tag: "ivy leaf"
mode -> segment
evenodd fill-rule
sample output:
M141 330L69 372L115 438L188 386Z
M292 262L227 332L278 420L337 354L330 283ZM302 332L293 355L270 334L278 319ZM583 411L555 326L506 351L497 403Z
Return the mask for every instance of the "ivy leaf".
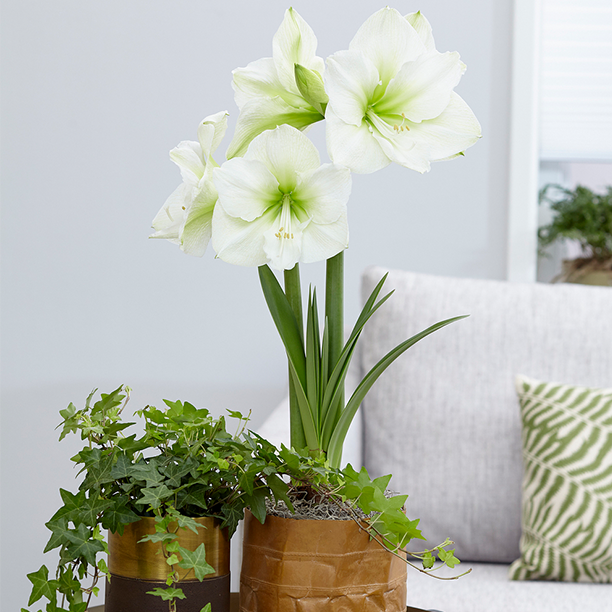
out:
M178 599L187 599L183 592L181 588L167 588L165 589L158 587L151 591L145 593L148 594L161 597L162 601L169 601L175 598Z
M200 612L212 612L212 610L211 603L209 603L203 608L202 608Z
M122 385L109 394L101 393L101 399L96 402L91 412L91 414L111 412L115 408L120 405L125 396L121 393L124 388Z
M69 612L86 612L88 606L87 602L71 602L69 608Z
M160 486L151 488L143 488L141 492L143 497L135 502L137 505L150 505L154 509L161 507L161 502L171 496L173 493L164 483Z
M192 518L191 518L177 513L173 515L177 522L179 527L183 529L189 529L197 534L199 528L206 528L200 524Z
M38 571L27 575L27 577L33 585L33 587L28 604L30 606L44 596L51 601L56 601L56 591L59 586L59 582L55 580L48 580L48 568L43 565Z
M133 477L138 480L145 480L148 488L151 488L164 481L164 477L158 470L158 465L156 461L151 460L147 463L139 463L131 466L129 473L129 476Z
M113 466L111 472L111 477L116 480L129 477L132 466L132 462L125 452L118 455L116 463Z
M298 456L293 453L283 444L281 446L281 450L279 454L282 460L286 463L289 470L294 471L298 471L300 466L300 460Z
M48 529L52 531L52 535L44 549L44 553L48 552L60 546L66 542L66 535L69 531L68 522L64 516L56 520L52 520L45 524Z
M201 582L206 575L213 573L215 573L215 569L206 562L205 545L202 543L197 547L195 551L190 551L182 547L178 548L183 559L179 564L180 567L184 569L193 569L197 579Z
M407 499L408 499L408 495L398 495L387 499L387 508L392 509L402 510Z
M374 479L373 483L380 491L384 493L387 489L392 476L391 474L388 475L379 477L379 478Z
M163 542L170 542L174 540L178 537L176 534L164 531L151 534L147 534L137 542L141 543L149 541L154 543Z
M87 466L87 476L81 486L82 489L100 489L103 484L114 482L114 479L111 474L113 466L113 456L108 454L104 455L100 454L100 458L98 461Z
M172 463L160 469L165 477L167 485L170 487L178 488L181 484L181 479L191 471L195 467L197 467L197 462L187 461L180 464L176 463ZM150 486L148 482L146 486Z
M61 568L65 571L60 571L59 582L58 588L61 593L69 596L76 593L79 595L78 602L82 601L82 595L80 582L73 575L72 569L66 568Z
M187 505L191 505L196 506L204 510L208 510L208 504L209 488L203 485L199 485L180 491L178 495L178 502L177 507L183 507Z
M454 555L455 549L449 550L441 549L438 551L438 555L441 561L443 561L448 567L453 568L461 562Z
M69 530L66 534L67 539L72 543L66 551L71 555L73 559L82 558L89 564L95 567L96 563L95 558L97 552L104 552L104 545L98 540L93 539L91 532L84 524L79 524L78 530Z
M169 552L178 553L180 548L179 544L178 539L174 539L173 541L169 542L166 546L166 551Z
M227 527L229 532L230 538L235 532L239 522L244 518L244 513L242 507L236 507L235 505L227 506L227 505L222 507L222 513L225 518L221 526L223 527Z
M288 486L277 474L272 474L267 476L266 480L267 484L272 491L276 500L280 500L284 501L289 509L293 510L292 504L288 496L287 497Z
M64 504L52 517L49 522L53 522L62 517L69 521L75 521L80 513L82 505L85 503L86 497L85 491L80 491L75 495L68 491L60 488L60 495Z
M178 556L176 554L172 554L166 559L166 563L171 566L174 565L179 562Z
M109 580L110 578L110 573L107 565L105 560L103 559L99 559L97 563L97 566L101 573L105 575Z
M266 508L265 504L266 494L265 490L261 489L256 489L251 496L245 496L246 501L249 506L251 511L257 520L262 524L265 522L266 514Z
M62 416L64 420L59 426L63 425L63 428L59 438L59 442L69 433L76 433L78 430L79 419L76 415L77 411L72 401L65 410L60 410L60 416Z
M89 497L82 506L79 515L79 519L88 526L95 527L98 523L98 517L106 510L110 508L114 505L112 501L103 499L98 497Z
M429 551L427 551L424 555L422 559L423 568L426 569L431 569L434 565L435 558L434 558L433 554Z
M149 446L144 437L136 441L136 434L117 440L117 446L123 450L127 453L132 454L139 452L145 449Z
M125 525L138 521L142 518L130 509L125 503L120 505L116 503L109 508L105 510L102 519L102 526L114 533L118 533L119 535L123 535Z

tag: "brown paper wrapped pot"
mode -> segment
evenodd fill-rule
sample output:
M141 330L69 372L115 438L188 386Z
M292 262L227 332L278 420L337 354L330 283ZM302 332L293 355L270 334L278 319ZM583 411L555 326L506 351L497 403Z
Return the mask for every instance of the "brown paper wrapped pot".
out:
M395 612L406 611L406 562L385 550L353 521L325 520L300 520L269 516L263 525L247 511L245 519L242 568L240 583L240 612Z

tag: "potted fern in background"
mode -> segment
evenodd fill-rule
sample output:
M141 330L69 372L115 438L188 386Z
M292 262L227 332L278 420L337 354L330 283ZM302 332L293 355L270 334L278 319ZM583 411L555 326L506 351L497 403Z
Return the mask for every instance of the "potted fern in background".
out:
M597 193L582 185L578 185L573 189L568 189L559 185L549 184L540 191L540 202L548 202L553 215L552 221L548 224L540 227L538 231L539 244L541 249L562 240L571 240L579 242L583 254L577 258L563 261L563 270L551 282L566 282L593 285L612 286L612 186L608 186L605 193Z

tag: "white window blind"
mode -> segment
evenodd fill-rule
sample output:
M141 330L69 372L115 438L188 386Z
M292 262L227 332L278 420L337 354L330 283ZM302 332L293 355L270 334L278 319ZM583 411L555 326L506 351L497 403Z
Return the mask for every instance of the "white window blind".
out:
M612 0L542 0L541 88L540 93L540 158L546 160L612 160Z

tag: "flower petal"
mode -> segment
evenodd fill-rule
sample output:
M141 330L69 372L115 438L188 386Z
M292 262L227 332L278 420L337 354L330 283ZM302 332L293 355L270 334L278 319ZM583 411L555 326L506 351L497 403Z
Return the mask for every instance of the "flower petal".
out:
M204 174L205 169L205 165L202 158L202 150L199 142L189 141L182 141L175 148L170 151L170 159L179 166L183 180L193 186L197 186L197 184Z
M408 14L404 17L408 22L416 31L424 45L427 51L431 51L435 50L435 44L430 23L422 14L420 11Z
M212 224L212 244L218 258L232 264L246 266L259 266L268 262L268 258L264 250L264 233L270 228L275 217L275 211L270 211L252 222L248 222L232 217L226 213L222 206L217 205L214 209Z
M334 163L348 167L352 172L365 174L374 172L389 165L390 160L372 134L370 126L363 120L360 126L351 125L341 120L329 105L326 112L326 137L328 154Z
M322 115L312 108L296 108L288 104L279 97L271 98L260 97L252 99L246 102L241 110L237 123L233 139L230 144L226 155L228 159L245 154L249 145L254 138L266 130L273 129L280 125L287 124L299 129L303 129L313 123L323 119Z
M162 207L153 220L152 226L155 231L149 238L156 238L167 239L176 244L180 244L179 236L181 228L185 218L185 212L186 208L189 204L190 187L183 182L167 199Z
M333 107L334 111L344 122L359 126L368 109L368 105L373 101L374 92L379 82L379 75L373 63L361 53L354 51L340 51L327 59L328 69L325 76L326 89L329 96L329 102Z
M426 150L429 157L433 162L455 156L474 144L481 136L481 127L473 112L464 100L457 94L453 92L447 108L438 116L434 119L417 124L411 125L410 136L414 139L416 147Z
M280 81L273 58L263 58L249 64L244 68L238 68L233 71L233 85L235 101L240 110L251 99L263 97L272 98L276 96L282 97L289 105L299 107L306 105L295 86L293 91L288 91Z
M362 25L349 45L350 51L359 51L373 62L378 72L384 88L389 82L397 73L403 64L415 59L425 51L425 47L416 31L397 10L387 7L380 10L373 15Z
M300 131L288 125L280 125L276 129L267 131L254 138L244 158L249 160L253 159L264 163L278 181L278 189L283 193L289 193L295 188L298 182L298 173L311 173L320 166L320 159L318 151L314 144Z
M264 234L264 250L271 266L276 269L283 270L290 270L301 260L303 230L309 223L309 221L301 222L293 215L290 231L290 235L286 232L279 231L279 227L283 226L282 216L283 212L279 212L275 219L273 224Z
M226 110L209 116L202 121L198 127L198 138L202 151L203 159L206 161L219 145L225 134L227 127L227 118L229 114Z
M334 223L328 224L319 224L312 222L303 230L301 250L301 261L304 263L311 263L324 260L332 257L348 247L349 237L347 215L346 208L343 213Z
M351 177L349 168L335 164L324 164L297 186L292 196L293 201L302 208L316 224L328 224L337 221L345 212L351 189Z
M322 59L316 56L317 40L313 30L299 14L292 8L288 8L285 13L283 21L274 36L273 43L273 59L280 81L286 89L294 93L299 93L295 82L294 69L296 63L312 70L316 70L323 76L324 64Z
M204 255L211 237L212 219L213 213L218 196L217 191L213 183L209 179L197 193L189 209L181 235L181 248L187 254L200 257Z
M386 134L386 131L376 130L372 134L389 160L403 166L417 171L423 173L430 170L430 159L427 155L425 150L416 146L413 138L407 133L402 133L390 135Z
M458 84L462 73L462 65L458 52L440 53L434 51L421 56L414 61L404 64L396 76L391 81L383 97L374 107L375 112L380 116L391 115L399 115L401 120L402 113L411 121L416 122L431 119L439 115L448 105L453 88Z
M219 194L218 204L223 207L227 214L248 222L260 217L267 209L280 201L281 197L278 187L278 182L268 169L265 164L257 160L248 160L241 158L235 158L224 163L220 168L216 168L213 173L213 180Z

